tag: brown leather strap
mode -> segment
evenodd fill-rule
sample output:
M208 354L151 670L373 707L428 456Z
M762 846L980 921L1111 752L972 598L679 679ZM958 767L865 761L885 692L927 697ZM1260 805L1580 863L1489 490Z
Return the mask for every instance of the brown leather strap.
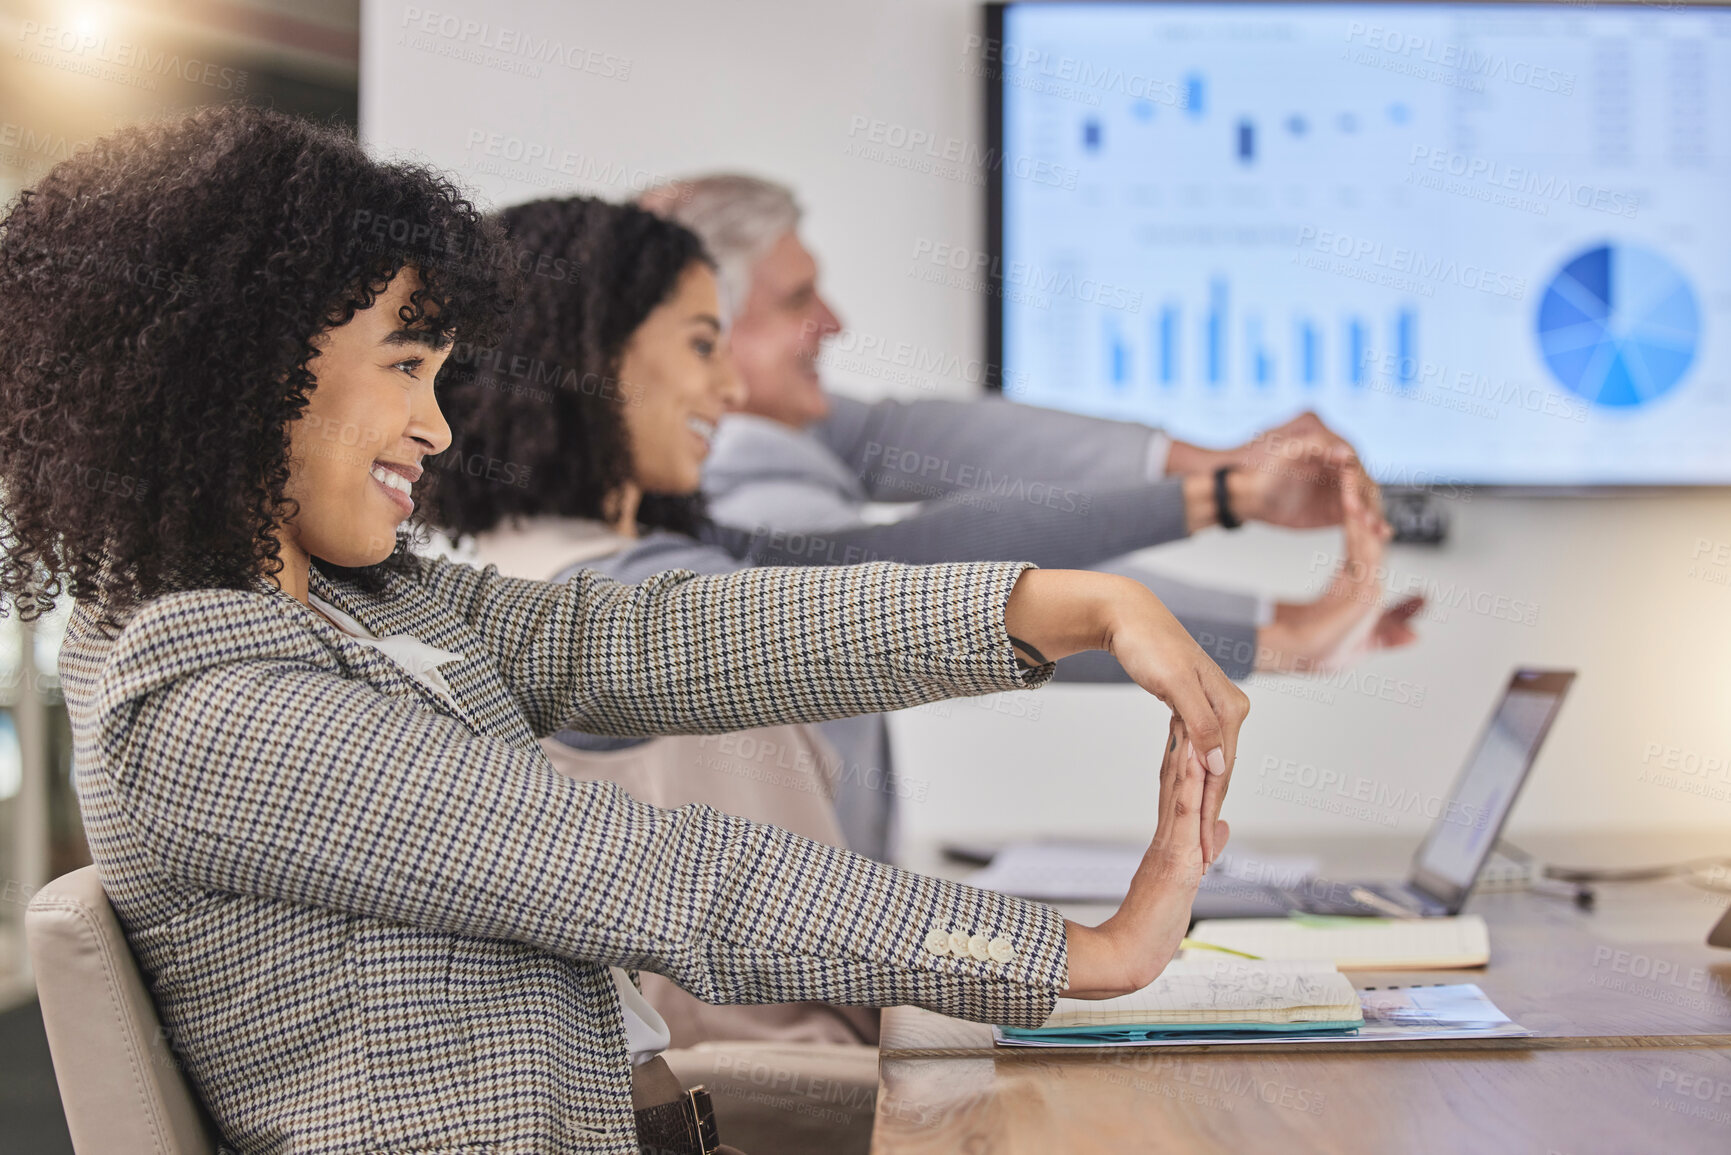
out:
M721 1149L713 1110L706 1090L701 1086L686 1090L659 1056L634 1068L633 1099L639 1145L643 1155L713 1155Z
M633 1067L632 1101L634 1109L656 1106L674 1101L683 1095L684 1087L665 1060L659 1055Z

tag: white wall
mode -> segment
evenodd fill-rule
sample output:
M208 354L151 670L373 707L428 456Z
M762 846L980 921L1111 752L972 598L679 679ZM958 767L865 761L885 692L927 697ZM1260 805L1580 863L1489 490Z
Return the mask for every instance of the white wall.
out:
M957 366L897 383L857 358L833 357L832 382L855 393L967 396L979 351L982 301L973 293L910 279L916 243L980 244L983 196L976 184L855 156L862 117L927 134L940 154L950 140L983 147L979 87L967 38L978 30L976 8L965 0L811 0L556 5L525 0L368 0L364 13L361 119L365 138L386 152L418 156L455 171L491 205L561 190L624 196L647 180L727 167L760 173L796 184L808 209L807 239L823 261L828 293L858 337L910 343L924 359ZM1397 548L1389 560L1395 585L1421 581L1459 605L1434 611L1418 648L1369 662L1344 681L1313 687L1287 679L1258 680L1230 811L1240 830L1421 831L1512 664L1567 664L1583 671L1516 817L1516 828L1731 827L1731 769L1703 770L1696 759L1731 760L1731 564L1691 573L1698 541L1731 542L1731 497L1711 493L1599 499L1476 499L1450 503L1455 532L1444 549ZM1145 829L1153 820L1155 736L1164 728L1163 708L1131 688L1078 688L927 708L896 719L899 763L916 795L904 809L910 838L1039 831L1106 832ZM1333 537L1252 531L1214 535L1150 555L1179 573L1296 595L1323 584ZM596 53L527 76L498 67L516 57L494 45L527 35ZM1642 781L1649 745L1675 748L1695 772ZM1499 597L1537 607L1531 626L1474 611ZM1330 810L1359 792L1367 815ZM539 147L553 167L512 159Z

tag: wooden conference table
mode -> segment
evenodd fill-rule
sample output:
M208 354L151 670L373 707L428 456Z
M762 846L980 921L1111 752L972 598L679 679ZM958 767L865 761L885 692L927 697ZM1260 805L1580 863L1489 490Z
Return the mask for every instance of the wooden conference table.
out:
M1491 928L1492 962L1486 969L1431 972L1352 972L1359 986L1437 982L1476 982L1503 1011L1538 1034L1535 1038L1357 1046L1323 1052L1289 1044L1055 1051L993 1048L989 1028L904 1006L884 1012L873 1153L1185 1152L1249 1155L1274 1152L1584 1155L1661 1153L1731 1155L1731 953L1704 944L1727 899L1679 881L1599 886L1594 910L1582 910L1568 899L1523 892L1477 895L1467 909L1483 915ZM1602 867L1664 862L1731 850L1729 834L1663 838L1534 839L1524 847L1547 861ZM1400 877L1410 844L1365 842L1327 847L1324 866L1335 877ZM1097 922L1109 908L1066 907L1077 921ZM1262 853L1316 849L1256 840Z

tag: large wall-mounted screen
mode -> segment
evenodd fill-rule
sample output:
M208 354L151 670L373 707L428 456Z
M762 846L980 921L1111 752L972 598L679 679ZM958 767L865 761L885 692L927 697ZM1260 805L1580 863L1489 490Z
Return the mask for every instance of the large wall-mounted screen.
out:
M1031 3L992 8L977 46L993 124L989 336L1006 394L1027 403L1154 423L1201 444L1232 444L1303 408L1315 409L1357 444L1387 484L1463 483L1522 486L1731 484L1731 8L1677 4L1165 3Z

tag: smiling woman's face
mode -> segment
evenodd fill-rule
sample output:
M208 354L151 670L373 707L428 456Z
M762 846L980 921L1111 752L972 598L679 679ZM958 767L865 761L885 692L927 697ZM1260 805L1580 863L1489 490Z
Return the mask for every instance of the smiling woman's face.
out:
M743 403L743 386L722 345L715 275L706 264L694 263L683 272L673 294L653 311L632 334L622 354L619 371L624 422L630 445L633 482L645 493L680 496L696 493L701 481L701 468L721 415Z
M405 328L399 314L420 282L413 269L399 273L372 306L314 340L318 352L309 367L317 382L301 418L290 426L290 478L284 494L299 503L299 511L280 531L284 548L343 567L371 566L388 558L395 547L397 528L415 509L408 491L422 473L421 459L445 450L452 436L433 395L433 381L450 348L427 330Z

